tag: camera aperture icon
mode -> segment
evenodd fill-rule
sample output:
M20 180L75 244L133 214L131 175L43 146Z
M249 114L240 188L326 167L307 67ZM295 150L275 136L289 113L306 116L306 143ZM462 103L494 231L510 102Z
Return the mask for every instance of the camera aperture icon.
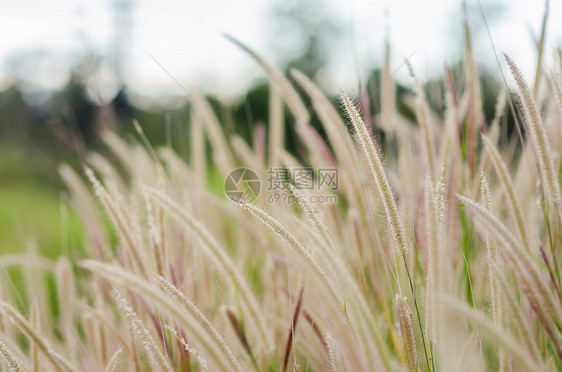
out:
M228 174L225 179L224 186L226 194L231 198L248 202L252 202L258 197L261 186L261 182L257 174L249 168L238 168Z

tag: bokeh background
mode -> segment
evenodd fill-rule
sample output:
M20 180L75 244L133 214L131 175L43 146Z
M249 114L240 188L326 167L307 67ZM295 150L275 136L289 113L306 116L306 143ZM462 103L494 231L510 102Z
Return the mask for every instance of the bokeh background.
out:
M39 249L51 257L80 247L81 227L68 205L57 171L59 164L68 163L79 169L91 151L105 151L98 134L108 127L133 140L139 140L132 123L138 119L153 146L170 146L188 159L190 91L206 95L220 119L228 128L249 140L256 127L266 125L269 88L264 74L250 57L224 37L225 33L238 38L284 72L294 66L310 77L336 101L339 88L367 97L373 115L377 114L379 105L380 73L386 46L390 46L390 66L398 85L397 95L406 94L413 84L403 60L408 60L430 92L429 96L438 112L441 94L438 85L446 65L462 77L464 40L463 19L467 18L471 28L475 56L482 76L485 113L491 116L502 71L493 51L511 54L527 76L533 76L537 50L545 9L549 8L545 55L545 61L554 59L555 49L562 45L562 2L512 1L475 1L415 0L197 0L93 0L11 1L1 0L0 5L0 253L16 252L25 249ZM291 146L291 118L288 114L287 144Z

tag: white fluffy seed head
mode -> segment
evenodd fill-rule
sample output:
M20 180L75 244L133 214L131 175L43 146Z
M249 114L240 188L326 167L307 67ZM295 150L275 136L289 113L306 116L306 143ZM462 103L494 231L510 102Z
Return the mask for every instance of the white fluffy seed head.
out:
M341 91L341 98L346 113L354 128L360 149L364 156L368 165L368 169L372 179L375 183L384 208L387 222L395 248L400 256L406 257L408 253L408 244L393 193L384 168L379 149L375 143L357 108L343 91Z

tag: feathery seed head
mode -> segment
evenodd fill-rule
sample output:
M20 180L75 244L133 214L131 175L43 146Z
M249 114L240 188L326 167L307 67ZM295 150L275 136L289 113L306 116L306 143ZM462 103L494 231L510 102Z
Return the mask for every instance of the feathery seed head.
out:
M405 360L409 371L417 371L417 353L415 341L415 333L411 311L409 307L405 296L397 294L395 299L398 313L402 337Z
M378 148L356 107L342 90L341 93L342 101L346 112L355 130L360 149L366 160L370 174L377 187L378 192L383 204L386 218L395 247L400 256L406 257L408 252L408 245L393 193L388 180Z
M515 63L508 55L504 54L505 58L518 86L520 97L525 118L525 123L530 135L530 139L537 157L544 192L549 202L557 208L560 201L560 187L558 181L558 173L555 167L552 153L548 139L537 105L529 88L521 72Z

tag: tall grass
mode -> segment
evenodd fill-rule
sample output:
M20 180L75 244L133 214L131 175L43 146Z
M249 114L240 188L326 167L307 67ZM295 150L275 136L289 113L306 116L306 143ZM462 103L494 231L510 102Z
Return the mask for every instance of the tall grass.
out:
M423 84L414 78L411 101L416 114L412 122L397 110L389 58L383 72L390 85L381 90L382 111L376 120L366 119L351 97L343 93L338 108L300 71L290 71L294 83L252 50L231 38L262 66L271 81L268 147L266 152L224 132L207 101L195 94L191 122L191 158L188 164L167 148L154 151L146 141L130 144L108 131L103 137L118 163L92 153L83 171L61 166L60 172L71 193L70 202L84 222L86 234L82 256L49 261L31 252L22 257L0 257L0 267L24 266L27 287L24 300L11 291L6 277L0 278L0 359L4 367L19 371L146 371L274 371L295 370L326 371L471 371L490 370L553 371L562 369L562 300L560 278L562 232L560 174L562 123L560 64L539 70L532 85L525 81L515 62L506 56L512 78L515 111L520 112L522 135L506 139L506 88L501 89L493 122L485 123L481 90L467 26L465 76L457 82L447 69L443 112L436 112L427 100ZM289 184L284 192L296 199L296 206L267 200L268 167L323 169L330 165L339 169L338 190L305 190ZM207 188L206 140L211 146L213 166L224 176L236 167L251 167L262 179L262 193L253 201L218 194ZM284 132L293 129L303 150L298 160L284 149ZM323 140L309 122L314 110L328 138ZM378 134L397 147L396 153L384 154ZM338 197L336 204L310 202L325 193ZM55 281L56 298L49 298L42 281ZM294 120L294 128L284 128L285 115ZM262 132L255 137L267 141Z

